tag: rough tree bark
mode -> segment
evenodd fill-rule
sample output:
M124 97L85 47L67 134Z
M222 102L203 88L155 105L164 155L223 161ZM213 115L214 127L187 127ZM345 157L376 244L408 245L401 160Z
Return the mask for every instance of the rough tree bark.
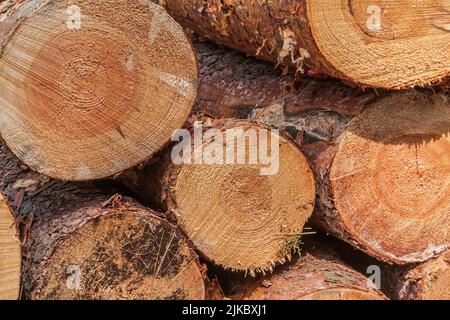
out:
M377 258L390 263L404 264L422 262L438 255L449 248L450 228L447 216L450 206L448 194L450 186L449 175L449 142L450 112L448 95L414 91L391 94L383 92L378 98L373 92L364 92L337 84L328 83L328 90L323 91L319 80L307 80L297 89L288 94L277 88L284 87L287 80L274 74L256 62L249 62L244 64L248 78L235 71L235 64L245 59L234 54L225 54L204 48L205 52L200 54L202 78L198 99L198 111L205 111L217 116L238 116L242 105L248 110L241 116L264 122L288 132L302 148L313 166L318 181L319 205L321 209L316 215L316 222L326 230ZM273 99L264 98L266 86L276 93ZM257 80L261 73L262 82ZM218 82L216 77L221 77L222 81ZM215 95L210 92L222 92Z
M193 146L191 153L195 155L202 154L203 147L203 156L216 152L218 162L188 163L176 164L171 157L171 148L155 165L133 170L123 177L127 185L147 201L155 196L171 218L177 222L196 247L206 258L223 267L252 274L271 270L278 263L282 263L290 256L292 249L297 248L304 224L313 212L315 196L314 178L308 162L292 141L275 132L271 132L269 127L246 121L229 121L225 122L205 117L193 117L192 121L203 120L205 138L208 130L215 130L215 136L204 139L200 145ZM242 130L243 136L257 136L266 135L267 145L260 144L256 149L251 149L252 143L239 143L239 139L228 138L228 134ZM262 152L271 155L275 155L273 163L265 163L260 157L254 162L248 159ZM271 172L263 172L273 164L280 165ZM236 161L230 161L228 154L234 155ZM278 157L276 155L274 145L279 146ZM221 149L223 154L219 155Z
M159 6L151 2L142 0L131 1L45 0L9 0L0 2L0 134L14 153L31 168L52 177L67 180L87 180L108 177L142 162L166 144L174 130L183 125L192 110L197 90L198 66L190 42L179 25Z
M218 118L247 118L254 108L261 108L276 105L282 105L287 115L294 116L304 112L320 109L328 109L350 116L359 114L365 106L376 98L375 90L363 90L347 86L341 82L334 80L303 79L297 80L290 74L285 75L279 70L274 70L273 66L248 57L235 51L206 42L194 42L200 66L200 85L196 103L195 111L204 112Z
M232 291L231 299L266 300L382 300L387 299L382 292L377 289L374 283L361 274L352 269L340 260L337 254L322 245L319 246L315 245L309 247L305 252L301 258L294 262L281 267L271 275L262 277L249 283L240 284L236 284Z
M406 92L385 97L372 104L347 126L335 145L330 147L322 143L312 144L304 148L306 154L310 154L319 182L320 205L323 213L317 216L317 222L329 231L380 260L390 263L403 264L423 262L440 254L450 247L450 223L447 216L450 209L449 187L450 141L448 136L450 125L450 110L448 97L434 95L430 93Z
M5 197L0 193L0 300L14 300L18 299L20 286L21 262L21 248L19 240L17 236L17 232L13 215Z
M205 292L202 274L198 265L197 257L180 231L154 212L141 206L131 199L124 199L96 185L88 184L76 184L53 180L31 171L19 162L3 143L0 147L0 190L7 195L18 220L23 223L22 233L23 249L22 297L34 299L203 299Z
M338 0L317 1L303 0L266 1L220 0L153 0L164 6L179 23L195 32L202 37L244 52L261 59L273 62L302 73L306 70L313 75L324 74L339 78L361 86L388 88L405 88L439 83L444 78L450 76L450 57L448 53L450 34L444 25L450 6L446 0L421 1L419 0L409 1L407 8L404 2L395 0L385 1L377 0L351 1L345 2Z
M417 266L405 272L400 278L395 279L397 284L396 297L403 300L450 300L450 251L448 251L439 257Z
M414 92L385 96L373 103L360 115L352 120L337 113L326 111L318 111L284 119L284 111L276 108L260 110L253 113L253 117L292 132L310 161L316 174L319 209L314 220L319 226L380 260L390 263L403 264L422 262L438 255L450 247L450 226L446 216L450 206L448 192L450 184L448 180L449 172L449 101L447 97Z

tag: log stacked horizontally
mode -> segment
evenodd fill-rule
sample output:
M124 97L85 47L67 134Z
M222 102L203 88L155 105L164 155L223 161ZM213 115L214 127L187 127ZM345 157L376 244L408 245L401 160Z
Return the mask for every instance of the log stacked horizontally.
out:
M215 299L312 300L449 300L450 274L450 98L448 90L450 75L450 8L447 1L380 1L296 0L274 1L214 0L8 0L0 2L0 299L191 300Z
M196 119L204 122L206 134L210 129L220 134L214 138L219 140L208 140L199 146L193 146L192 155L201 151L205 157L205 150L211 149L211 153L226 144L225 153L216 156L217 165L209 163L196 164L192 162L180 165L173 164L171 158L167 156L152 166L132 172L126 178L126 182L142 199L159 203L189 237L200 252L211 261L228 269L246 271L253 275L257 271L269 271L277 264L284 262L300 244L300 237L305 223L310 217L313 211L315 199L315 186L313 174L309 164L303 154L289 139L269 131L267 126L245 121L217 121L205 117ZM259 151L261 147L239 142L239 130L246 137L266 135L269 155L277 153L276 163L247 163L240 158L251 157L253 147ZM235 138L230 139L227 135L231 132L236 133ZM230 161L230 153L236 161Z
M49 179L24 167L6 147L3 143L0 147L0 189L10 200L11 206L17 218L24 221L22 254L24 258L22 266L22 298L43 299L203 299L205 294L202 273L195 254L184 236L172 225L162 218L160 214L144 207L132 200L115 195L111 190L92 184L77 184ZM9 255L2 255L1 266L16 266L20 255L20 247L11 240L5 241L2 234L1 250L9 249ZM3 279L17 279L12 277L3 278L4 267L2 271L1 293L6 288L14 288L8 283L3 283ZM2 233L7 222L2 222ZM13 225L9 218L9 226ZM11 233L8 239L12 239Z
M238 284L233 290L232 299L265 300L382 300L387 299L382 292L377 289L374 283L370 281L363 275L353 270L343 262L335 252L329 248L317 243L309 246L301 260L296 261L289 265L280 268L272 275L267 276L251 281L244 286Z
M449 187L450 141L449 133L450 123L450 111L448 98L426 95L419 93L407 93L390 95L374 103L348 125L335 150L330 149L319 155L315 162L320 186L321 203L323 215L317 219L328 230L380 260L398 264L403 264L423 262L440 254L450 247L450 227L448 216L450 209Z
M288 79L278 77L259 62L249 63L244 67L247 75L264 73L262 84L250 76L246 78L235 72L229 72L243 58L236 54L210 50L205 46L198 46L202 62L202 82L198 98L200 111L212 113L216 116L240 116L261 121L283 130L292 136L308 157L315 172L319 197L318 206L320 210L315 216L315 222L327 231L361 249L383 261L399 264L423 262L440 254L449 248L450 228L448 217L450 202L448 195L449 181L450 113L448 96L422 92L385 93L376 98L373 93L345 87L338 83L326 81L328 90L322 90L323 81L307 80L296 93L282 91L288 85L293 86ZM263 98L264 86L269 84L276 93L271 95L271 100ZM214 103L221 106L215 112L211 110ZM239 111L243 105L248 109L244 114ZM246 92L238 99L233 98L241 92ZM217 85L216 77L221 77L223 81ZM307 105L296 102L296 99L307 103ZM215 96L210 92L223 92ZM303 98L298 97L306 93L310 93Z
M90 180L108 177L123 171L146 160L168 142L173 131L184 124L192 109L197 91L198 74L196 59L190 43L179 25L160 7L147 1L89 1L85 0L69 1L22 0L1 2L0 10L0 133L9 147L22 161L35 170L58 179L71 180Z
M196 32L202 37L241 51L245 53L286 67L302 74L306 70L312 75L324 74L339 78L358 85L385 88L405 88L440 83L450 75L450 57L448 53L448 44L450 40L448 29L448 12L450 4L443 0L425 1L416 0L408 2L407 8L404 2L395 0L385 1L351 1L329 0L325 1L303 0L270 1L216 0L154 0L166 8L171 15L182 25Z

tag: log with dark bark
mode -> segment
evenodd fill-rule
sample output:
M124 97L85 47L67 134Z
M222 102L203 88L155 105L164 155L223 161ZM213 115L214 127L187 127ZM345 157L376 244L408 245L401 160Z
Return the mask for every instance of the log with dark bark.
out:
M252 116L297 134L297 140L312 164L318 180L318 210L314 220L319 226L380 260L390 263L403 264L423 262L438 255L450 247L449 237L450 225L446 216L450 206L448 195L449 155L450 102L447 97L434 95L430 93L408 92L384 97L369 105L365 111L354 119L330 111L320 111L283 119L283 110L269 109L254 111Z
M322 245L309 247L301 258L294 262L281 267L269 276L261 277L258 279L236 284L232 291L231 299L266 300L382 300L387 299L382 292L377 289L374 283L363 275L353 270L349 266L342 262L336 254L328 248Z
M338 137L337 144L329 146L321 142L303 147L312 160L318 180L319 202L323 213L317 216L317 223L332 233L380 260L390 263L403 264L423 262L440 254L450 247L450 222L447 217L450 207L449 189L450 163L450 107L449 97L434 95L429 93L408 92L387 96L372 104L346 127L344 133Z
M392 265L378 260L368 255L341 241L336 241L331 235L327 235L319 231L314 237L323 243L332 248L346 264L350 265L355 270L361 273L369 275L379 284L382 292L389 298L395 300L450 300L450 292L448 289L450 282L450 255L448 251L435 258L429 260L421 264L397 265Z
M437 257L420 264L394 266L380 262L368 256L364 256L360 254L353 254L349 257L349 252L345 253L345 262L350 260L350 264L361 271L367 270L368 266L375 266L379 267L381 279L381 286L384 293L393 300L450 300L450 292L449 288L450 282L450 252L446 251ZM343 246L344 252L349 250Z
M292 250L297 248L304 224L313 212L315 196L314 177L306 159L293 142L275 132L271 132L269 127L246 121L225 121L215 120L205 117L193 117L192 121L202 119L205 137L214 130L214 136L205 139L191 149L187 154L202 155L216 154L214 162L206 161L175 164L171 156L176 146L169 150L160 161L151 166L135 170L122 177L128 185L144 199L149 201L157 194L157 199L173 220L177 222L199 251L208 259L225 268L253 273L271 270L277 264L283 262L290 256ZM267 144L256 146L252 143L241 143L238 137L250 137L253 135L260 138L266 134ZM259 157L255 162L250 159L263 153L274 156L273 163L264 163ZM231 132L238 134L232 138L228 138ZM236 160L231 160L230 155Z
M270 64L261 62L255 59L249 58L238 52L207 42L194 42L195 47L200 65L200 85L195 110L207 113L216 118L246 118L254 108L262 108L277 105L283 106L287 115L294 116L304 112L319 109L333 110L348 116L359 114L367 103L373 101L376 97L375 91L368 89L364 91L358 88L353 88L333 79L307 79L297 80L291 75L282 75L282 71L276 70Z
M203 280L195 254L187 244L186 240L179 230L150 210L138 205L129 199L113 200L112 205L105 203L105 199L98 199L93 202L87 203L72 210L50 218L44 222L40 221L33 226L29 241L30 265L23 280L29 285L24 287L26 295L33 299L196 299L203 299L205 294Z
M149 1L67 0L54 1L44 0L9 0L0 2L0 133L10 148L22 161L35 170L52 177L68 180L88 180L108 177L144 161L166 144L174 130L183 125L192 110L197 90L198 67L191 44L180 26L159 6Z
M247 54L288 67L296 72L307 72L314 75L324 74L339 78L361 86L388 88L405 88L439 83L450 74L450 57L448 53L450 34L446 28L449 18L450 7L448 1L442 0L425 1L417 0L406 2L395 0L383 1L379 0L349 1L332 0L324 1L296 0L274 1L210 0L153 0L164 6L179 23L205 38L241 51Z
M13 300L18 299L20 286L21 262L21 248L14 220L13 215L5 197L0 193L0 300Z
M205 292L202 274L198 265L197 257L180 231L156 213L143 207L131 199L121 197L92 184L76 184L53 180L31 171L19 163L15 156L2 144L0 150L0 190L7 195L18 220L23 222L22 234L23 252L22 297L34 299L204 299Z
M323 213L317 213L315 220L326 230L381 260L391 263L404 264L422 262L438 255L450 247L450 227L447 215L450 207L449 196L449 163L450 99L445 93L434 94L427 91L410 91L392 94L384 92L378 97L371 91L365 92L328 81L308 80L289 94L281 91L288 80L269 70L263 63L215 48L202 46L200 50L202 80L199 93L197 110L207 112L216 116L230 116L256 119L281 129L290 134L302 148L312 164L318 180L319 204ZM248 77L243 76L238 70L237 64L242 65ZM269 99L263 95L266 90L275 98ZM239 113L242 106L246 106L246 112Z

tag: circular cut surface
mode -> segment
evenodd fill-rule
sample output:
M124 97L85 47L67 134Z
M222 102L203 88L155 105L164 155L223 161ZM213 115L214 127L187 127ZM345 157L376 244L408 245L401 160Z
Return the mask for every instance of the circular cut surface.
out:
M404 88L419 85L426 85L450 75L450 34L449 30L450 2L443 0L353 0L349 1L335 0L323 0L321 1L307 1L309 21L314 21L311 25L311 30L316 43L324 57L341 72L353 80L369 86L392 88Z
M448 102L443 98L411 93L402 93L383 98L368 109L351 123L343 136L331 170L330 181L334 195L336 208L344 227L360 243L378 257L397 263L410 263L424 261L444 251L450 246L450 221L447 216L450 211L450 110Z
M160 7L149 1L93 1L81 0L71 1L61 0L48 2L22 22L8 41L0 57L0 133L13 152L30 167L52 177L68 180L87 180L108 177L144 161L163 146L170 138L174 130L182 126L191 111L197 91L197 62L191 45L179 25ZM28 15L36 0L19 7L19 14Z
M84 225L58 246L54 253L44 266L42 275L38 279L37 285L32 294L32 299L99 299L106 300L125 299L141 299L145 300L164 299L204 299L204 285L202 275L196 263L196 256L187 245L184 236L166 221L149 215L126 212L124 213L104 216L91 221Z
M181 168L173 191L182 227L194 244L207 258L224 267L239 270L257 271L270 269L276 262L283 261L297 243L305 222L310 216L314 207L315 189L313 174L307 161L301 152L288 141L274 133L275 138L267 138L269 154L275 156L264 165L259 161L252 165L249 158L239 164L235 161L228 164L202 165L185 165ZM244 155L255 154L259 151L266 152L267 147L255 148L249 154L250 144L238 144L234 141L226 143L226 150L235 150L234 155L243 161ZM269 131L256 125L230 125L228 129L241 130L247 136L262 134L269 137ZM277 138L279 142L279 158L274 148L270 147ZM270 167L270 163L274 164L274 171L262 173L261 169ZM227 141L226 136L230 131L221 130L222 141ZM215 143L204 143L205 151ZM222 147L222 143L217 144Z
M0 300L13 300L18 299L20 286L21 262L21 248L19 240L16 235L15 223L11 212L5 198L0 193Z

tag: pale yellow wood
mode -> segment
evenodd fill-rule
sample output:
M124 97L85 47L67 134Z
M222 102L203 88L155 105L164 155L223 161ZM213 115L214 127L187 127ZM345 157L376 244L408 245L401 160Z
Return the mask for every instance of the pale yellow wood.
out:
M323 56L340 72L364 85L389 88L403 88L434 83L443 78L450 76L450 32L443 27L450 23L450 5L448 0L432 0L428 1L416 0L325 0L315 1L307 1L308 7L308 16L315 41Z
M10 209L4 196L0 194L0 300L13 300L18 299L19 295L20 285L21 255L21 248L19 240L16 235L16 230L14 220Z
M273 132L273 139L279 139L279 156L274 159L279 165L278 170L269 175L262 174L261 169L268 166L260 163L251 164L248 160L244 163L184 165L180 169L175 183L172 187L173 196L176 201L174 211L179 217L181 226L196 247L209 259L226 268L250 272L271 270L277 263L282 263L300 243L300 237L305 223L310 217L313 211L315 199L315 186L313 173L308 162L303 154L292 142ZM244 134L250 136L254 132L257 136L268 134L266 128L249 122L229 121L220 131L224 142L230 130L243 130ZM227 150L235 150L236 154L251 155L262 148L249 149L250 144L239 144L227 143ZM211 146L211 142L205 141L203 147ZM274 152L269 142L269 154Z

